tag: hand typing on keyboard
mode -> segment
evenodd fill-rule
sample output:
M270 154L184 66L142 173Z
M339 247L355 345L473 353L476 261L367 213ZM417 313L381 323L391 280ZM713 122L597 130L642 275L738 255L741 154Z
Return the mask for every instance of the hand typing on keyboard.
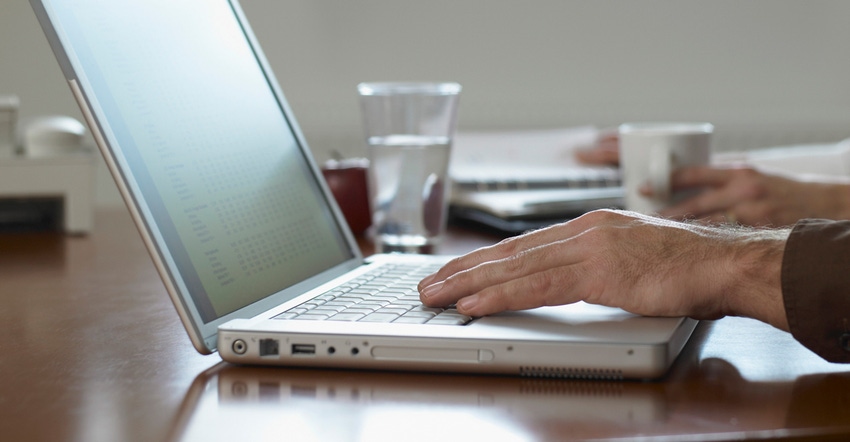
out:
M470 321L471 317L460 313L452 306L447 308L427 307L420 302L417 286L421 279L437 270L440 266L403 264L382 266L343 285L333 289L276 316L275 319L349 321L411 324L450 325L464 325Z

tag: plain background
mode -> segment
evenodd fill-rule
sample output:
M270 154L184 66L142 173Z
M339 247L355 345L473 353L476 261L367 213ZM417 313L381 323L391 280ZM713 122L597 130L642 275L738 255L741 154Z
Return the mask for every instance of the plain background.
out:
M843 0L602 1L598 0L242 0L243 8L319 162L328 158L332 149L352 157L365 153L355 86L360 82L397 80L456 81L464 86L460 103L459 130L504 130L565 127L590 124L605 128L625 121L696 120L713 122L717 127L716 148L721 150L836 141L850 136L850 2ZM59 114L82 118L27 0L0 0L0 94L15 94L21 98L20 119ZM123 205L102 163L98 172L97 205Z

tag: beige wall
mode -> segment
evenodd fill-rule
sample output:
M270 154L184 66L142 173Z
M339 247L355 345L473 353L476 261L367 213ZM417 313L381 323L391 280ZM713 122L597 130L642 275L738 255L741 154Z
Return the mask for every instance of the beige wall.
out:
M530 128L593 124L604 126L628 120L683 119L712 121L719 127L718 148L727 149L809 141L828 141L850 136L850 25L850 2L843 0L659 1L503 0L243 0L242 4L317 157L322 160L332 148L354 156L363 152L354 85L367 80L456 80L464 85L460 114L460 129ZM22 98L22 117L47 114L80 115L26 0L0 0L0 93L15 93ZM97 199L100 204L120 204L109 177L101 170Z

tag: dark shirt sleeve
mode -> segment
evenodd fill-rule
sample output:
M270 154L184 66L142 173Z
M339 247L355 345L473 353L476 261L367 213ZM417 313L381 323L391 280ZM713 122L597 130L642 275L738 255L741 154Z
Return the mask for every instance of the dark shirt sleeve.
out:
M826 360L832 362L850 362L850 221L802 220L794 226L786 243L782 266L782 290L787 318L790 330L795 339Z

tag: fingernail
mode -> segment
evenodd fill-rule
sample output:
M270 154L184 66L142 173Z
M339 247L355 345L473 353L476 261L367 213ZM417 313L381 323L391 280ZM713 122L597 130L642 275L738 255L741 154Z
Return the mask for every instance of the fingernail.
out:
M479 299L479 295L471 295L460 300L457 304L458 309L463 312L468 312L475 307L478 303Z
M432 284L436 278L436 273L429 275L422 279L419 284L419 287L427 287L431 285L433 285Z
M437 294L442 288L444 283L442 281L437 283L426 286L421 293L424 298L429 298Z

